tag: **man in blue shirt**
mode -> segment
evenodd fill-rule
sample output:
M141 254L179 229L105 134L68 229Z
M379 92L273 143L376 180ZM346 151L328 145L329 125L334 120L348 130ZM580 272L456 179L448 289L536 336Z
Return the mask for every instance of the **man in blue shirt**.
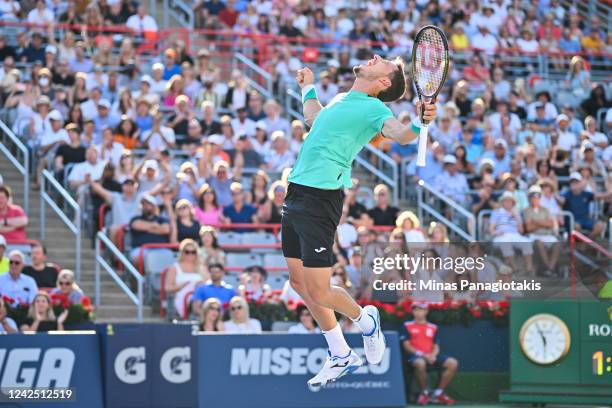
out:
M225 307L236 293L232 286L224 282L222 279L225 273L223 265L218 263L209 264L208 268L211 278L208 282L197 287L192 297L192 312L197 315L200 313L203 302L210 298L217 298L221 303Z
M257 223L257 209L251 205L245 203L244 193L242 185L237 182L233 182L230 188L232 196L232 204L224 208L223 213L224 217L226 217L228 223L239 224L246 224ZM248 229L240 228L234 230L237 232L242 232L249 231Z
M38 288L34 279L28 275L22 274L25 262L25 257L23 253L17 250L12 250L9 255L9 272L0 276L0 296L6 296L12 299L17 303L23 303L30 304L34 299L38 291Z
M558 197L559 202L563 205L564 210L570 211L574 215L575 223L575 228L580 231L586 232L591 239L598 239L601 234L605 229L606 226L604 222L594 219L590 215L590 209L591 203L595 200L605 199L612 196L612 191L605 193L592 193L584 190L585 186L583 182L582 177L577 171L570 174L570 188Z

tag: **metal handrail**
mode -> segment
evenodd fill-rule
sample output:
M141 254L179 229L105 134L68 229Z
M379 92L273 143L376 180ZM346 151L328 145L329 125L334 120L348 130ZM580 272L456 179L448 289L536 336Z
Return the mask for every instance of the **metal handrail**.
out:
M302 106L301 96L298 92L293 89L289 88L286 92L285 103L285 112L291 116L292 120L296 119L304 121L304 117L303 117L302 113L292 107L292 102L296 102L298 106Z
M238 63L242 63L257 74L261 76L265 83L265 87L261 85L254 79L247 75L247 72L243 72L249 85L263 95L267 99L271 99L273 96L273 79L271 74L263 69L252 60L240 52L236 52L233 56L232 62L234 66Z
M48 170L43 170L42 173L40 189L40 239L45 240L45 226L46 211L45 204L48 204L69 229L75 236L75 251L75 270L76 280L80 282L81 270L81 259L82 213L81 209L75 200L53 176ZM74 219L71 220L69 217L53 199L51 195L47 192L47 186L52 187L54 193L63 199L65 204L72 208L74 212Z
M29 153L27 147L22 142L11 130L4 122L0 120L0 133L1 137L0 150L14 166L23 177L23 207L26 212L29 211ZM7 137L12 142L21 153L22 157L22 162L20 162L18 158L13 155L9 149L7 143L8 142Z
M100 306L101 297L100 293L101 279L101 266L105 269L122 290L137 307L137 318L138 322L142 322L143 318L143 307L144 303L143 294L144 277L138 272L134 266L125 256L113 243L107 235L102 231L98 231L96 235L95 250L95 304L97 308ZM123 266L126 271L136 280L137 286L137 294L134 293L102 255L102 244L107 251L110 251Z
M399 199L399 193L398 189L399 181L399 172L397 163L391 159L388 155L368 143L358 154L355 159L355 164L362 167L371 173L390 188L392 194L393 204L397 206ZM364 157L364 153L373 155L377 157L378 164L378 168L373 165L369 162L368 157ZM382 168L383 164L387 164L391 169L391 175L388 175Z
M193 10L188 4L181 0L163 0L163 28L169 28L169 17L172 16L182 27L190 29L194 29L195 18Z
M423 220L423 211L425 211L440 222L441 222L458 235L467 240L472 241L476 239L476 219L474 215L454 201L447 197L431 186L423 180L419 180L417 187L417 195L419 219ZM465 217L467 221L467 228L463 230L457 223L450 220L428 203L428 196L430 195L440 200L457 212Z

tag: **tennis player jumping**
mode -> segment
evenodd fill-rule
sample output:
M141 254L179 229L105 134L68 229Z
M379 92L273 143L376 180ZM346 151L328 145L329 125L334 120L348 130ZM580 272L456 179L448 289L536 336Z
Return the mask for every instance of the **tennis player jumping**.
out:
M333 260L332 245L342 211L345 187L351 187L351 165L358 152L378 133L402 144L411 143L419 134L421 121L417 117L410 126L403 125L385 104L401 98L407 89L403 63L399 60L390 61L375 55L367 64L354 66L355 81L349 92L339 94L324 108L318 100L313 83L313 72L306 67L297 72L297 81L301 88L305 120L311 128L289 177L289 185L282 213L282 249L289 268L291 285L299 294L322 330L329 347L328 357L321 371L307 383L312 388L317 388L354 371L362 365L362 360L347 344L334 313L336 311L352 319L362 332L366 357L369 364L380 364L387 346L380 325L380 314L374 306L360 307L344 289L330 284ZM424 107L423 119L430 122L436 117L435 104L429 104ZM417 112L421 111L420 103L417 103Z

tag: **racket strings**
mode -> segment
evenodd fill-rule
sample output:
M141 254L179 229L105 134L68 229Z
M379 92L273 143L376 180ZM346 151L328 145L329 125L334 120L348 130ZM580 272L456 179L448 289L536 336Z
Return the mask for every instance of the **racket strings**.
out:
M446 52L445 48L445 44L440 34L435 29L426 29L422 34L417 44L415 44L416 50L416 57L414 62L415 78L424 96L432 96L442 84L444 77L445 67L447 63L445 56Z

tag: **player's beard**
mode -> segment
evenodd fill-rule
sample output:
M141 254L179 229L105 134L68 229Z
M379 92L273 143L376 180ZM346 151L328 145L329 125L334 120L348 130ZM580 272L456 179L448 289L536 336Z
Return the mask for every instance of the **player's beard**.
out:
M358 78L362 76L362 67L361 65L357 65L353 67L353 71L356 77Z

